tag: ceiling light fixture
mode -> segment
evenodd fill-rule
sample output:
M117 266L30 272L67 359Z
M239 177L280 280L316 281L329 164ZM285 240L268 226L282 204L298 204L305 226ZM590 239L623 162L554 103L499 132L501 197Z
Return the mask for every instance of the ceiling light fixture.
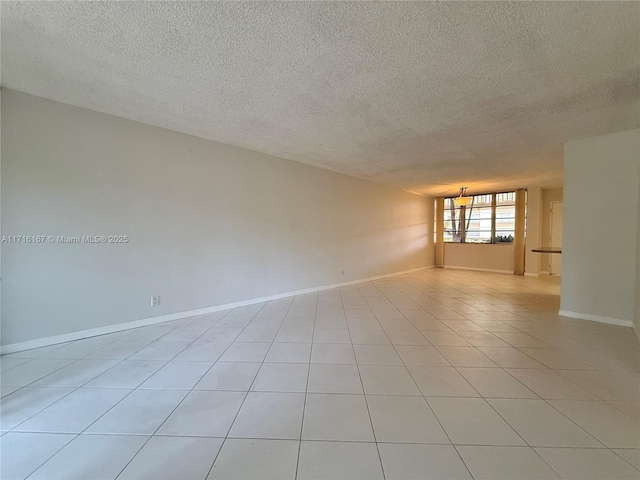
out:
M458 197L455 197L454 200L455 204L459 206L465 206L469 204L471 200L471 197L466 195L466 193L467 187L460 187L460 189Z

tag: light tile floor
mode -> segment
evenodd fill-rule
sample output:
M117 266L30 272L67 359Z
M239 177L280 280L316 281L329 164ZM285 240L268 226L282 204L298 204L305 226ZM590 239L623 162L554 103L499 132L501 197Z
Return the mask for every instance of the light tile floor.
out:
M558 317L559 279L441 270L425 271L236 309L0 357L2 395L0 410L1 479L287 479L457 479L640 478L640 347L631 329Z

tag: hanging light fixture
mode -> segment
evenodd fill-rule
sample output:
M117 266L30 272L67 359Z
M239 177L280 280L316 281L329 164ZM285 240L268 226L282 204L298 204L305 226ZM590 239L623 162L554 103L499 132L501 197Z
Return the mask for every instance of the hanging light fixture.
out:
M454 201L457 206L465 206L469 204L471 200L471 197L466 195L466 193L467 187L460 187L459 195L458 196L454 198Z

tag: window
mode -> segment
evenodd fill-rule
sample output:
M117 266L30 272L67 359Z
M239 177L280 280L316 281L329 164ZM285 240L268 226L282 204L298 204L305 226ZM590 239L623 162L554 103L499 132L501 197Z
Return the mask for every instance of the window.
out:
M462 243L513 243L515 232L515 192L505 192L472 196L470 203L466 206L456 206L455 197L445 198L444 207L444 241Z

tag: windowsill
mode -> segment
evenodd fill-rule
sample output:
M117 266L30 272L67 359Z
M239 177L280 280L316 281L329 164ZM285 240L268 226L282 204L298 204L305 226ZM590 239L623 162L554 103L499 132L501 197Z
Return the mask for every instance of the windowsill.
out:
M482 243L462 242L442 242L446 245L482 245L487 246L491 245L498 246L512 246L515 244L513 243Z

